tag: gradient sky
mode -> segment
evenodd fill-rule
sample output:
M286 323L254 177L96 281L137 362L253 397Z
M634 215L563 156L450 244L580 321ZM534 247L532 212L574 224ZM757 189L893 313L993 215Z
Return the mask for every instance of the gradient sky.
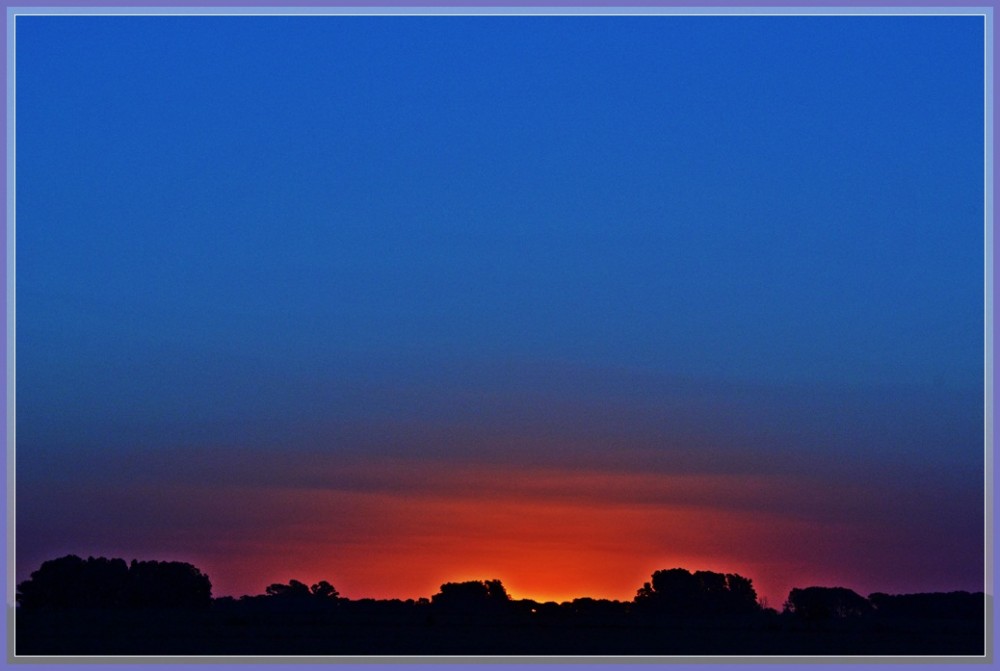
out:
M983 590L983 100L983 19L967 17L19 17L17 21L17 576L22 579L46 559L68 553L191 561L211 575L215 594L258 594L272 581L328 579L348 597L430 597L444 581L500 577L516 598L631 597L655 569L680 567L742 573L779 608L791 586L840 585L861 591Z

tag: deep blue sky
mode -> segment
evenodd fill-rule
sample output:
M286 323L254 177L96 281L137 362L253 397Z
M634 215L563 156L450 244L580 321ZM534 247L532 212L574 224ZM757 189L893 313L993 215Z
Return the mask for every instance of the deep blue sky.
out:
M394 450L475 458L477 437L544 425L568 444L577 433L618 437L637 430L651 451L669 452L669 436L744 454L740 463L755 473L784 468L798 454L798 472L813 471L847 453L858 458L962 474L955 490L982 487L983 281L983 24L976 17L368 18L19 18L17 24L17 414L19 487L41 487L58 473L79 478L74 459L203 446L334 449L374 454ZM399 421L471 431L462 449L376 436ZM567 464L588 450L565 448Z

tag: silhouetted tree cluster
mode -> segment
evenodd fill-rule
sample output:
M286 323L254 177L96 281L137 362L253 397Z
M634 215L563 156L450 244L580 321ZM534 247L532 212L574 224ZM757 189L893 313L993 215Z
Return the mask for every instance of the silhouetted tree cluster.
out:
M980 654L986 645L982 630L985 595L964 592L898 595L875 593L866 598L843 587L792 588L782 614L759 605L751 580L738 575L676 568L656 571L629 602L583 597L561 603L511 598L499 579L445 583L431 599L346 599L326 580L311 585L297 580L267 585L262 595L211 599L210 580L191 564L69 556L46 562L18 587L17 646L30 654L707 654Z
M985 613L984 593L970 593L963 590L949 593L927 593L896 595L875 592L868 597L877 617L904 617L928 619L981 619Z
M336 601L339 597L339 592L328 582L324 580L314 584L310 587L300 581L292 579L288 584L276 583L268 586L265 590L266 595L280 599L295 600L321 600Z
M431 604L440 609L456 611L496 610L510 604L510 597L499 579L481 581L472 581L448 583L441 585L440 592L432 596Z
M130 605L138 607L170 607L191 608L208 606L211 601L211 584L209 578L191 564L178 562L139 561L132 560L129 570L129 593Z
M849 589L841 587L810 587L792 589L785 604L785 612L807 620L824 620L866 617L936 619L981 619L984 615L984 594L961 591L946 593L925 593L894 595L876 592L866 598Z
M758 612L760 608L751 580L736 574L725 574L708 571L699 571L692 573L682 568L654 571L651 581L644 584L638 591L634 599L635 606L642 611L678 616L738 615Z
M47 561L25 581L17 586L17 602L24 609L53 608L205 608L211 604L211 584L209 578L191 564L179 562L136 561L126 564L125 560L89 557L86 561L73 554L58 559Z
M785 604L785 611L808 620L818 620L852 618L868 615L873 611L872 604L866 599L852 590L841 587L809 587L803 589L795 588L790 591L788 599Z

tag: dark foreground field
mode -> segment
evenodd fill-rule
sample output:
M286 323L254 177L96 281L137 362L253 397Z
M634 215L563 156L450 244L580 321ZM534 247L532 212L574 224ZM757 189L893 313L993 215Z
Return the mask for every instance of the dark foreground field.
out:
M687 619L626 618L604 623L591 618L548 617L538 613L487 618L433 614L426 608L393 617L358 617L356 613L278 613L238 614L215 608L205 612L136 612L84 610L18 613L16 620L16 655L982 655L984 650L983 621L879 618L806 622L778 614L722 618Z

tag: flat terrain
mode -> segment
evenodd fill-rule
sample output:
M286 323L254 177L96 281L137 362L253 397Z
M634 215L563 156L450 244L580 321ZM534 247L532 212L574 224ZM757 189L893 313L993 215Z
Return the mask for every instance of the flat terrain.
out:
M982 655L984 650L983 621L888 618L865 618L811 622L777 614L690 620L629 617L603 623L590 618L546 618L521 614L487 617L442 615L427 608L413 608L393 616L361 617L333 609L328 612L244 614L214 611L101 611L89 610L19 612L16 617L16 655Z

